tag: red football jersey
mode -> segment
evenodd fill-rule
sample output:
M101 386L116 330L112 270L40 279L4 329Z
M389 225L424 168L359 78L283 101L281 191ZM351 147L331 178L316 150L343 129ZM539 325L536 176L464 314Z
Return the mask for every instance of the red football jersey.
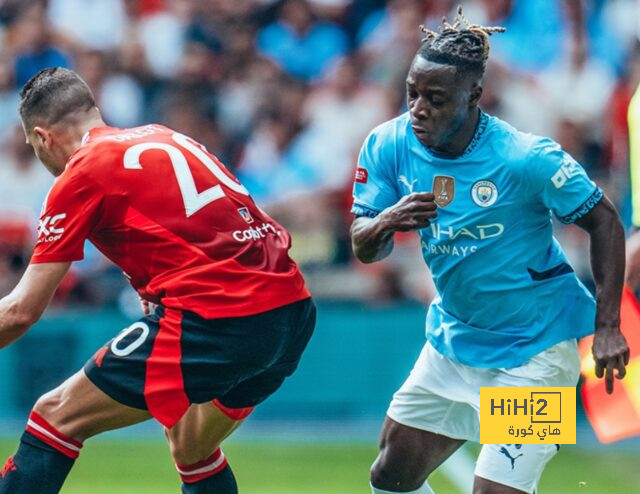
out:
M160 125L148 125L132 129L94 128L86 135L81 146L70 158L64 171L56 180L44 204L32 263L76 261L83 258L84 240L88 239L107 257L123 270L133 286L144 299L170 307L192 311L206 318L235 317L259 313L297 301L310 296L298 267L289 256L290 236L282 227L257 207L247 191L216 158L194 140Z

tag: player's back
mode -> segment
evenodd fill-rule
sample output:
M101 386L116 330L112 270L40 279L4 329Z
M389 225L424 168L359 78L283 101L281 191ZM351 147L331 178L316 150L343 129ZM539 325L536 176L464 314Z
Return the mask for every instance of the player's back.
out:
M81 147L72 155L64 172L56 181L45 204L42 221L47 220L36 247L33 262L70 261L82 258L82 244L86 237L112 261L122 268L142 297L171 307L194 311L207 318L234 317L266 311L309 296L298 268L288 255L290 237L285 230L256 206L246 190L205 147L187 137L160 125L150 125L133 129L96 128L86 136Z

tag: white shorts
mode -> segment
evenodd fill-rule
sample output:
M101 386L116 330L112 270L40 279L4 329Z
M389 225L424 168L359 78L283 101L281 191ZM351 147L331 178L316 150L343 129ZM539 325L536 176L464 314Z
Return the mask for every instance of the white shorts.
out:
M537 386L558 387L577 386L580 369L580 361L576 340L566 340L538 354L519 367L491 369L472 367L452 361L438 352L427 342L407 380L395 394L386 415L400 424L457 439L479 442L479 421L480 387L514 386L529 387ZM512 445L483 445L474 473L480 477L530 493L534 492L545 465L558 452L559 446L546 444Z

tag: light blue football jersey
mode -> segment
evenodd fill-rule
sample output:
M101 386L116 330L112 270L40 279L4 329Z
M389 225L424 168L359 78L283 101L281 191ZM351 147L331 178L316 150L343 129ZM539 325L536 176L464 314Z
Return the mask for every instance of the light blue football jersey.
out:
M352 212L360 216L375 216L410 192L434 191L439 214L429 227L419 230L424 258L432 274L438 293L429 308L426 321L426 337L441 354L467 365L492 368L515 367L560 341L587 336L595 330L595 301L577 277L552 233L551 212L563 223L572 223L590 211L604 195L581 166L552 140L520 132L498 118L482 113L473 139L464 154L449 160L430 151L420 143L410 127L410 116L406 113L375 128L366 139L358 159Z

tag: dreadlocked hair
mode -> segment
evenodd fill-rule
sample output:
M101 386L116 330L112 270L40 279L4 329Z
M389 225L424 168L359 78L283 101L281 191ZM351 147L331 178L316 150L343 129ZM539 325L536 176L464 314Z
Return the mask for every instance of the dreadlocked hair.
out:
M457 10L457 14L453 24L449 23L445 16L437 32L427 29L424 25L420 26L421 31L427 35L422 40L422 45L417 53L428 60L438 63L459 67L464 72L471 72L481 76L484 72L489 55L490 47L489 36L496 32L503 32L507 30L503 27L487 27L469 22L463 14L461 5Z

